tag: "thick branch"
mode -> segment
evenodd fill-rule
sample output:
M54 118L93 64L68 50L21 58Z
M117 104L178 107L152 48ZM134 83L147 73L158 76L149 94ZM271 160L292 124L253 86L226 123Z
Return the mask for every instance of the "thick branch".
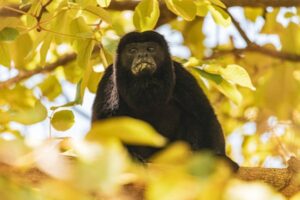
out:
M297 180L297 175L300 170L300 161L295 158L289 159L289 167L280 169L276 168L245 167L241 167L238 172L237 178L247 181L251 181L260 180L267 183L275 188L280 192L286 196L290 197L300 191L300 184ZM0 163L0 175L12 175L17 177L20 183L35 185L37 188L44 181L52 178L48 176L36 168L32 168L26 171L15 168L2 163ZM124 191L119 194L124 196L124 199L130 199L134 200L139 199L143 199L144 186L133 183L124 187ZM109 197L104 199L110 199Z

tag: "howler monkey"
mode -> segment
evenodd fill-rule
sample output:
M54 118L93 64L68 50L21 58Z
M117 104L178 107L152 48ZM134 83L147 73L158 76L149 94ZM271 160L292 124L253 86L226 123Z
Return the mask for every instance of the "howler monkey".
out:
M101 81L100 81L93 106L93 113L92 120L94 121L117 116L127 116L143 120L151 124L154 128L171 142L178 140L183 140L190 144L193 150L207 149L212 150L215 154L223 157L230 162L234 170L238 168L237 164L228 158L225 154L225 143L221 127L207 98L192 75L184 69L181 64L172 60L169 51L167 43L163 36L156 32L152 31L144 32L131 32L122 37L118 45L115 63L107 68ZM127 146L131 154L135 157L141 159L146 159L158 150L157 148L137 146Z

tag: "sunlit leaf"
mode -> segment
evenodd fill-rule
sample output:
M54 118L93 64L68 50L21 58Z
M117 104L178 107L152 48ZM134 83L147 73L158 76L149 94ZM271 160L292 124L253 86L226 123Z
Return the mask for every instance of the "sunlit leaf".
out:
M201 19L195 19L194 21L187 23L185 28L183 31L183 35L185 39L185 43L190 49L194 57L198 58L202 58L203 56L204 50L204 46L203 42L204 38L204 35L202 31L203 20Z
M87 139L92 140L97 140L101 141L102 138L116 137L126 143L130 144L143 145L154 146L158 147L163 146L167 141L154 130L150 125L143 121L131 118L123 117L117 118L109 119L99 122L95 123L90 131L87 135Z
M190 21L194 19L196 15L197 9L196 4L191 0L183 0L185 1L179 0L165 0L166 4L168 8L169 9L177 15L183 17L185 20Z
M74 115L72 111L70 110L62 110L55 112L51 119L51 124L56 130L61 131L65 131L69 129L73 126L75 120L74 119Z
M97 3L102 7L108 7L110 4L111 0L97 0Z
M227 65L226 68L222 68L221 73L222 77L228 81L229 81L232 83L237 84L241 86L249 88L253 90L255 90L255 88L252 83L250 78L249 75L245 69L238 65L232 64L231 65Z
M16 29L8 27L3 28L5 29L0 30L0 41L11 41L16 39L19 34L19 33Z
M71 21L70 28L71 33L74 34L80 38L84 39L85 38L91 38L93 34L92 33L91 29L86 23L83 17L79 17L77 18L76 18Z
M83 9L85 10L92 13L93 14L99 17L103 20L109 24L113 23L112 22L112 20L110 16L110 12L109 14L107 11L100 7L96 6L88 6Z
M47 55L51 42L53 38L54 37L50 34L47 34L45 38L44 39L43 43L40 50L40 63L43 67L45 64Z
M55 75L52 75L47 78L41 83L37 86L41 89L43 95L45 96L51 101L55 100L61 93L62 92L62 88L60 84Z
M7 44L0 42L0 64L4 66L9 67L10 65L10 58L9 49L7 45Z
M159 8L159 4L157 0L142 0L135 9L133 17L133 22L135 26L138 30L143 31L150 30L154 28L156 24L160 14Z
M151 163L169 164L181 164L188 159L189 159L192 154L191 155L191 150L188 144L187 144L183 142L177 142L167 146L169 147L161 151L154 155L151 159Z
M43 121L47 116L47 109L38 101L36 101L36 103L34 107L32 108L28 108L17 111L10 111L2 113L0 112L0 124L3 123L7 123L11 121L17 122L22 124L27 125L35 124L35 123Z
M225 4L221 1L219 0L209 0L209 1L218 6L222 8L226 8Z
M263 12L264 12L263 8L250 8L248 7L244 9L245 15L246 18L253 22L255 22L258 17L261 16L262 16Z
M231 19L229 15L222 9L216 6L208 6L208 8L213 17L213 18L216 23L216 24L226 27L230 25L231 23Z
M98 86L100 80L103 74L104 73L92 71L89 78L88 84L87 86L90 92L95 93L96 93Z

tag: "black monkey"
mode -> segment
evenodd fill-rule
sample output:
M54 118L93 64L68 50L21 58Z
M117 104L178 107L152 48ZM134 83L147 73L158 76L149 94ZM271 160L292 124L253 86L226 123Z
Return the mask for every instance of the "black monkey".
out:
M167 43L163 36L156 32L152 31L145 32L131 32L122 37L118 45L115 63L107 68L101 81L100 81L93 106L93 113L92 120L94 121L117 116L127 116L143 120L151 124L154 128L171 142L178 140L183 140L190 144L193 150L207 149L212 150L215 154L223 157L229 161L235 171L239 166L225 155L225 143L221 127L207 98L192 75L184 69L180 63L172 61ZM157 148L136 146L127 146L131 154L135 157L141 159L146 159L158 150Z

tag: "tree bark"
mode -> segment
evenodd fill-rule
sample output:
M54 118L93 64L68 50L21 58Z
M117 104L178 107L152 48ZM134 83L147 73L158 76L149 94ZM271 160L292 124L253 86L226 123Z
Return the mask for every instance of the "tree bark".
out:
M236 176L240 179L246 181L252 181L259 180L267 183L272 186L278 191L284 195L290 197L300 191L300 183L299 179L300 167L300 160L294 159L296 158L291 158L288 163L290 165L286 168L272 168L250 167L241 167L238 172ZM27 170L23 170L17 169L5 164L0 163L0 175L12 175L19 180L19 183L28 184L37 186L44 181L52 178L50 177L36 168L32 168ZM143 199L144 185L132 184L124 186L124 190L119 195L126 197L125 199L131 200ZM104 198L109 200L109 197Z

